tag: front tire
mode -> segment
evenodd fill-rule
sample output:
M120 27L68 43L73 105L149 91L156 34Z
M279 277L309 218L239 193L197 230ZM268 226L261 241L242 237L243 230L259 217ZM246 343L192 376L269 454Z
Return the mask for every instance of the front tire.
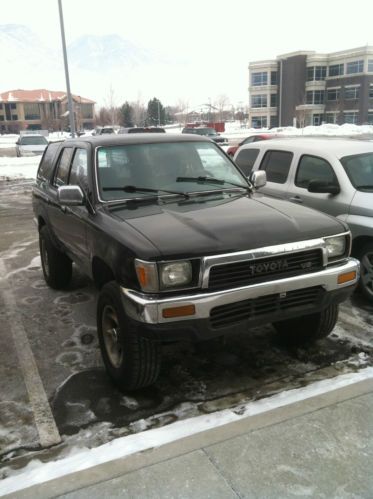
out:
M332 304L321 312L292 319L282 321L274 323L273 325L282 340L291 345L305 345L316 341L329 335L336 325L338 318L338 305Z
M155 382L159 375L161 364L161 344L142 335L141 327L135 324L126 314L121 299L119 286L113 281L108 283L103 287L99 296L97 307L97 324L98 336L102 357L109 376L122 391L129 391L151 385Z
M39 232L39 247L43 273L46 283L51 287L55 289L62 289L67 287L71 280L72 272L72 262L67 256L56 248L53 243L47 226L44 225Z
M361 276L359 281L358 288L364 297L368 299L371 302L373 302L373 242L368 242L360 249L356 256L360 260L361 266Z

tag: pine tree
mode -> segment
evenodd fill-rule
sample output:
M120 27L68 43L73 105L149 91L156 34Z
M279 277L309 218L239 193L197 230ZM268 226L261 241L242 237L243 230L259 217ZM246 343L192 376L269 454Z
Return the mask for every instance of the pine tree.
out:
M120 124L125 127L133 127L134 125L134 121L133 117L134 113L133 107L127 101L121 106L120 111L120 119L121 123Z
M165 123L165 109L159 99L155 98L155 97L148 102L147 115L147 124L151 126L164 125Z

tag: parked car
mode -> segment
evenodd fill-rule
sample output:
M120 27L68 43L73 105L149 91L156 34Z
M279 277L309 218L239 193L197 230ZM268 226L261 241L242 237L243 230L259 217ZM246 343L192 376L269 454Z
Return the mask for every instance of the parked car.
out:
M20 136L16 143L16 153L17 157L26 156L42 155L44 152L48 144L48 140L43 135L37 134L28 134Z
M328 335L337 321L338 304L350 295L358 279L359 263L349 257L350 233L345 222L307 208L256 194L254 190L265 183L265 172L255 172L249 181L217 145L205 137L176 134L128 134L96 137L89 136L49 145L40 164L33 192L33 209L38 230L43 274L48 285L57 289L66 288L72 276L72 261L93 279L100 291L97 304L97 328L102 357L108 373L121 389L130 390L154 383L160 371L162 342L189 340L196 341L243 332L250 338L249 327L272 322L279 334L289 340L305 344Z
M227 154L232 157L234 156L240 146L251 143L274 138L277 135L273 134L258 134L256 135L252 135L246 138L237 145L235 146L230 146L227 150Z
M224 137L217 133L215 129L210 127L185 127L182 131L183 134L195 134L208 137L221 145L229 143L228 142L228 140Z
M323 211L340 219L348 224L352 232L352 255L361 261L361 278L359 286L364 295L373 303L373 142L349 139L319 138L289 138L262 142L242 146L235 156L235 163L249 175L251 171L264 170L267 175L267 183L262 192L288 200L298 205L304 205Z
M130 127L126 128L120 128L118 132L118 134L137 133L166 133L166 129L159 127Z

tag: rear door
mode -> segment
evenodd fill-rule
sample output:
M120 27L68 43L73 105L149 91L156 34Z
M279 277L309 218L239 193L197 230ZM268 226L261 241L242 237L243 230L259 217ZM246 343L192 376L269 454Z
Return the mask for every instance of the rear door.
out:
M267 183L264 187L260 189L260 192L277 197L286 198L286 194L289 187L289 174L294 161L295 155L292 151L286 150L267 149L262 156L258 169L266 172L267 178Z

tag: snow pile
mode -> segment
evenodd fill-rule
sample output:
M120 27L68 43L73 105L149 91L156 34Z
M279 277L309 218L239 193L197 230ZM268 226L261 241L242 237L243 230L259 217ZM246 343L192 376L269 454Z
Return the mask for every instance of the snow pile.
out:
M0 157L0 180L7 180L21 178L31 179L35 179L41 156L19 157Z
M13 134L7 134L5 135L0 135L0 148L11 148L15 147L15 144L19 137L19 135Z

